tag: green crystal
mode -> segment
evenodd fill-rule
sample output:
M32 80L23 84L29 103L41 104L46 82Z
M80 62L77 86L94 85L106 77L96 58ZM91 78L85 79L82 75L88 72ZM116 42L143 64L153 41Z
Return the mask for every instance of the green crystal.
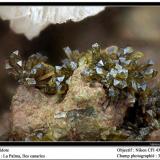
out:
M157 71L151 68L154 63L150 60L145 64L138 62L144 55L142 52L136 51L131 47L121 48L116 47L118 46L111 46L103 50L98 43L93 44L91 49L86 52L79 53L78 49L73 51L68 47L64 48L64 50L68 58L62 60L62 64L58 66L53 66L47 63L47 57L37 53L30 56L26 62L21 57L18 51L13 52L10 56L6 63L5 67L9 74L12 74L17 79L19 83L31 86L34 86L40 89L44 92L50 94L65 94L68 89L68 80L73 73L78 67L85 66L85 67L81 73L81 75L87 82L93 83L97 81L103 85L106 93L109 97L128 98L130 102L134 103L136 99L134 95L139 94L144 96L142 97L147 97L148 92L148 88L147 81L153 78L157 75Z
M141 52L137 51L138 52L133 52L129 57L130 60L137 60L143 57L145 55Z
M125 55L128 54L135 52L134 51L132 47L128 47L124 48L124 53Z

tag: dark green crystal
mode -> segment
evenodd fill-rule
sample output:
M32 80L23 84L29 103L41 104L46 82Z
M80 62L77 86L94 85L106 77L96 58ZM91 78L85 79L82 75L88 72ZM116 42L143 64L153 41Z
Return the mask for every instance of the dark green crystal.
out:
M75 70L79 67L86 65L85 69L81 73L82 77L86 80L92 83L97 81L103 84L106 91L106 94L110 97L121 97L121 95L127 95L132 103L135 102L135 94L139 92L144 95L147 91L148 86L147 81L151 79L157 75L157 71L151 68L154 63L150 59L146 64L142 64L138 61L145 55L141 52L133 50L130 46L123 49L116 46L111 46L103 50L101 49L99 43L93 44L91 49L86 52L81 53L77 50L72 51L69 47L64 48L67 58L62 61L62 65L54 66L47 64L47 57L37 53L30 56L27 61L23 61L18 51L13 52L8 60L5 67L8 72L13 75L18 79L18 82L29 86L34 86L40 89L44 92L50 94L66 94L68 87L68 80Z

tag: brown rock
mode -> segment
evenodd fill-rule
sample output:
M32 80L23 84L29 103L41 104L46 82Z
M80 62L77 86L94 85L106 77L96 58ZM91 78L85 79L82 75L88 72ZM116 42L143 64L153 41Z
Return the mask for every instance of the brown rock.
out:
M88 83L82 79L81 74L80 74L83 69L83 67L76 69L70 79L69 84L69 89L63 101L57 104L57 96L47 96L42 93L37 89L33 88L27 88L24 86L19 86L15 95L12 101L12 132L15 133L20 137L25 137L31 135L40 130L44 132L49 140L55 141L60 140L101 140L102 130L103 132L109 128L114 128L120 126L123 122L124 117L126 113L128 106L125 102L120 102L116 105L112 104L108 104L105 92L102 85L96 82L93 87Z
M12 100L11 111L12 109L12 132L15 132L19 134L20 135L26 134L30 134L33 130L38 129L45 128L48 123L50 123L51 120L53 116L53 110L56 99L54 96L50 97L48 97L42 93L37 89L33 88L26 88L26 87L21 85L21 86L18 87L17 91Z

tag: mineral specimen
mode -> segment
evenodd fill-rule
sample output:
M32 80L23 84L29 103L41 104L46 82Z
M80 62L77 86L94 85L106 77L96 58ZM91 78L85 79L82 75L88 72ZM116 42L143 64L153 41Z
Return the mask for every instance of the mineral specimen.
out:
M12 103L12 131L13 139L17 140L18 139L15 135L22 138L22 140L33 140L37 141L42 140L49 140L53 141L62 140L145 140L149 133L154 130L160 128L160 109L159 105L160 100L159 95L160 90L149 88L148 81L155 77L158 72L152 68L154 63L150 60L145 64L138 61L145 55L141 52L137 51L130 47L127 47L123 49L116 46L111 46L103 50L100 47L97 43L91 46L93 47L89 50L80 54L77 50L73 51L68 47L64 49L68 58L64 59L61 65L57 66L53 66L47 63L47 58L39 54L35 54L30 56L27 61L23 61L18 51L11 54L10 58L6 62L6 70L17 79L20 84L22 84L18 89L16 94L13 98ZM47 94L51 94L51 97L56 98L56 102L51 102ZM40 89L43 93L39 93L39 91L33 87ZM38 100L34 99L34 93ZM28 94L27 98L24 97ZM131 109L131 114L129 113Z
M46 93L51 94L65 94L67 90L68 86L66 82L73 72L78 66L86 64L87 66L82 73L82 74L86 80L88 76L88 81L97 81L101 83L106 87L106 91L107 95L113 99L118 96L119 97L126 98L127 96L132 97L131 102L132 103L136 93L144 92L148 89L147 84L147 80L149 80L156 76L157 72L152 68L153 62L149 60L147 64L141 64L137 61L143 56L143 52L135 51L131 47L127 47L123 49L113 46L109 47L102 51L100 47L97 43L92 45L92 49L85 53L81 54L77 51L72 51L68 46L64 49L68 58L64 60L62 66L52 66L46 63L47 57L40 55L39 53L31 55L26 62L22 60L20 55L17 51L12 53L9 59L9 63L6 64L6 69L12 71L11 73L15 75L18 79L20 83L27 83L27 85L31 85L39 88Z

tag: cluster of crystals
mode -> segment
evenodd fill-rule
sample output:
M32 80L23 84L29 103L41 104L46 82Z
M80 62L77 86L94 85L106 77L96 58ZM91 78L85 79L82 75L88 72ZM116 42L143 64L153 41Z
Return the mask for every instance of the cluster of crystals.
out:
M14 51L10 56L8 60L6 60L6 65L5 67L9 74L13 75L20 84L23 84L29 86L34 86L40 89L45 93L50 94L65 94L68 88L67 79L72 75L73 71L77 68L77 64L74 62L68 59L64 60L62 65L60 66L53 66L46 63L47 59L47 57L37 53L30 56L27 61L23 61L18 51Z
M139 63L139 59L143 58L143 53L138 51L134 51L132 47L127 47L123 49L119 48L116 46L111 46L105 49L106 50L101 50L100 46L97 43L92 46L92 50L89 51L90 56L89 60L90 62L88 66L82 73L82 77L83 75L87 80L91 81L98 81L103 84L106 89L107 93L107 94L110 98L114 100L120 97L126 98L126 95L130 103L134 104L136 100L135 95L136 97L136 93L147 92L148 87L147 86L147 81L151 79L156 76L157 72L157 71L152 68L151 66L153 66L153 62L150 60L145 64L143 64Z
M133 107L131 112L129 112L123 124L122 128L128 132L129 130L131 136L130 137L131 139L129 140L145 140L148 136L151 131L155 130L160 129L160 91L159 87L155 86L152 90L153 91L148 94L148 98L146 99L145 99L142 97L140 97L138 103L137 102L138 107L135 107L133 112ZM132 117L131 119L129 118ZM133 119L134 117L134 121Z
M83 77L91 82L97 81L103 84L106 89L107 94L110 98L114 100L120 97L128 98L130 103L135 103L136 98L135 97L135 93L147 92L147 84L146 82L156 76L157 72L150 66L153 66L153 62L150 60L145 64L139 64L139 59L143 57L143 53L138 51L134 51L131 47L127 47L123 49L119 48L116 46L111 46L105 49L106 50L101 50L100 46L97 43L92 45L92 49L80 54L77 50L73 51L68 47L64 48L67 58L62 61L62 65L58 66L53 66L46 63L47 57L43 56L38 53L30 56L27 61L23 61L18 51L16 51L11 54L9 59L6 63L6 68L8 72L15 76L19 83L25 84L30 86L34 86L41 89L44 92L50 94L65 94L68 88L68 79L72 74L75 69L80 66L87 66L81 74Z

